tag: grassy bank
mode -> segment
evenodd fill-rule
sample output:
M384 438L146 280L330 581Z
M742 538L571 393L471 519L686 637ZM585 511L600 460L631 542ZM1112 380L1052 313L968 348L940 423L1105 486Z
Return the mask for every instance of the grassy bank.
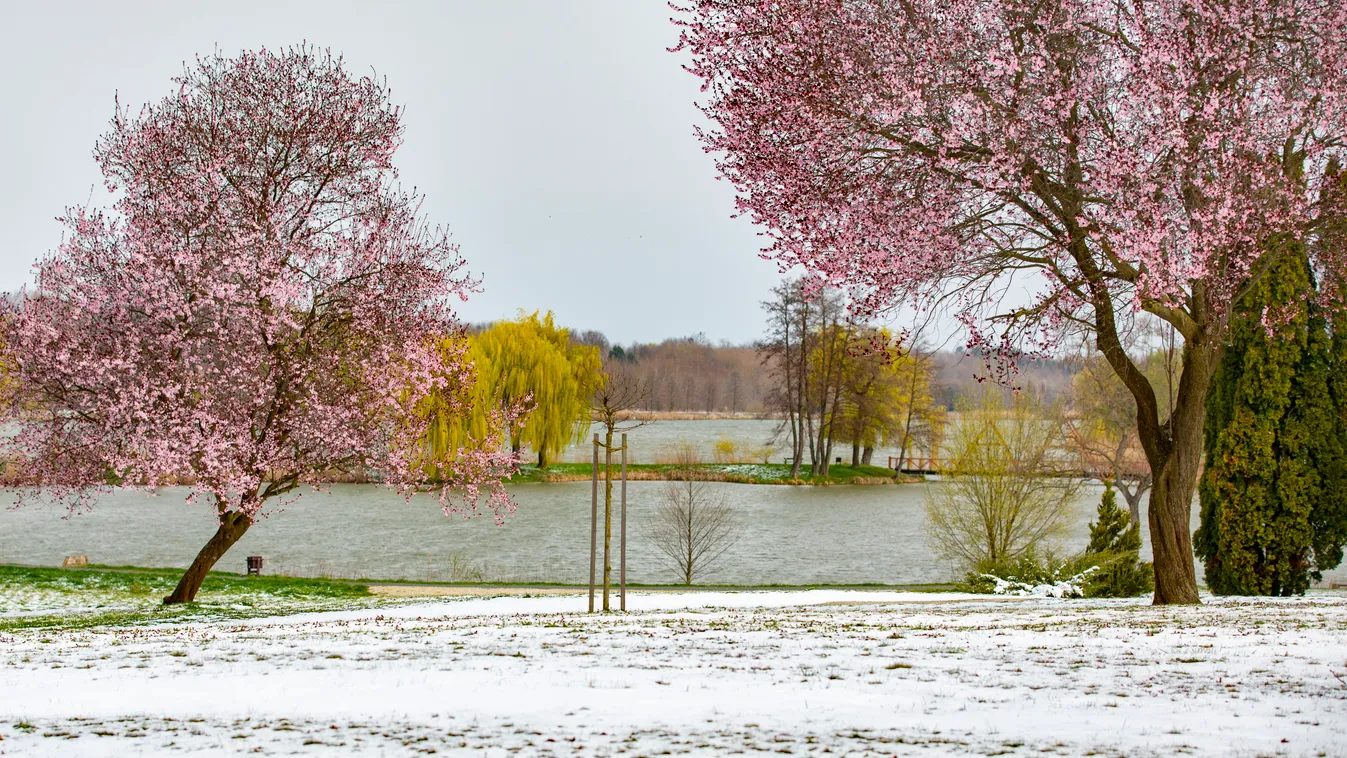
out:
M19 629L117 626L164 622L248 618L284 613L346 608L366 605L376 600L365 583L337 580L266 576L252 577L213 571L204 582L196 603L164 607L161 599L171 592L184 572L180 569L155 569L132 567L95 567L74 569L0 565L0 633Z
M890 469L877 466L854 466L838 464L831 466L828 476L811 476L804 470L799 477L790 477L790 466L783 464L711 464L693 465L698 477L710 481L749 484L825 485L844 484L889 484L919 481L913 477L898 475ZM523 467L511 482L564 482L590 480L592 467L590 463L553 463L545 470L531 465ZM684 478L686 468L677 464L628 464L628 480L670 481Z
M99 566L71 569L10 565L0 565L0 633L44 629L61 630L152 625L162 623L238 620L293 613L344 610L427 601L425 597L396 598L372 594L370 586L441 587L476 588L489 597L493 590L586 590L588 586L553 583L509 583L426 582L394 580L353 580L267 576L255 577L213 571L205 581L195 603L172 606L162 606L162 598L170 592L182 575L182 569ZM700 584L689 588L682 585L628 583L631 590L719 590L734 591L828 589L939 591L951 590L951 585L824 584L820 585L736 585Z

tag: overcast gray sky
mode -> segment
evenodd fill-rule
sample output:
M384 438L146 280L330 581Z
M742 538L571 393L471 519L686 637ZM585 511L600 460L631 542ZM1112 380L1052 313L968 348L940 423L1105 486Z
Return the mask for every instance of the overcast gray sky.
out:
M61 226L55 219L66 206L110 202L90 153L112 115L114 94L135 107L171 93L170 79L197 53L285 46L305 40L344 54L349 70L386 75L395 101L406 106L404 145L395 158L404 182L424 192L426 216L451 228L472 271L484 277L484 291L459 310L469 322L512 316L517 309L551 308L563 325L604 330L616 342L650 341L702 332L714 340L749 341L761 332L759 302L779 277L775 264L758 258L761 240L747 220L731 219L733 194L693 135L699 82L680 68L682 57L666 52L677 38L665 0L346 2L17 2L7 0L0 32L0 145L0 289L12 290L31 280L31 264L60 241Z

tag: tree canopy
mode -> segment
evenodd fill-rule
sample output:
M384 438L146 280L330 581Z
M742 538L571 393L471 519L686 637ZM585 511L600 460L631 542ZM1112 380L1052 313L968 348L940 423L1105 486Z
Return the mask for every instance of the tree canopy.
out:
M258 518L265 502L305 484L320 485L332 469L373 471L390 484L409 489L420 482L418 434L403 422L428 392L463 385L470 369L461 352L436 353L433 337L454 328L449 302L475 287L445 231L429 227L418 214L419 199L398 189L391 157L402 138L401 115L383 82L348 75L339 59L307 47L200 58L174 81L173 94L135 113L120 106L94 152L115 202L109 212L77 207L66 212L64 243L38 262L36 284L4 319L4 340L18 387L6 398L20 429L4 441L6 486L34 485L11 490L19 502L50 495L72 507L88 505L113 482L147 488L179 483L210 499L221 526L170 599L191 600L210 565ZM441 492L446 507L477 507L481 493L497 512L513 508L499 481L514 461L489 445L459 454Z
M739 209L767 230L768 254L833 286L851 286L861 311L945 299L969 333L971 346L1005 358L1023 349L1041 351L1075 329L1089 333L1136 403L1138 435L1153 477L1149 523L1155 557L1155 602L1198 602L1189 528L1190 507L1201 463L1204 397L1224 343L1228 312L1286 251L1284 240L1313 238L1324 227L1320 193L1347 148L1347 6L1310 0L1260 0L1232 5L1216 0L1074 0L1037 4L984 0L817 2L813 0L684 0L681 44L708 90L706 144L739 192ZM1183 339L1184 366L1172 414L1162 419L1154 390L1119 339L1127 320L1142 311L1171 324ZM1327 272L1325 292L1334 296L1347 259L1309 244L1312 261ZM1001 297L1011 287L1031 289L1029 299Z

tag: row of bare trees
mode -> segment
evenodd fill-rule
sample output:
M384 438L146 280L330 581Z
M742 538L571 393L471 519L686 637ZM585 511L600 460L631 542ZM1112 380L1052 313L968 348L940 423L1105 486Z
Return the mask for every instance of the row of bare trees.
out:
M777 438L789 444L793 477L798 476L807 457L810 475L827 475L837 445L851 445L851 465L870 464L877 446L899 446L902 458L916 449L935 451L944 425L945 409L932 400L932 353L911 344L903 345L885 329L855 323L849 317L841 293L829 290L811 291L802 280L791 280L778 285L763 306L768 316L766 336L757 348L772 385L766 401L770 412L782 419Z
M596 346L607 359L624 362L646 383L648 390L638 410L652 412L723 413L777 416L781 407L772 397L777 382L763 366L759 346L714 343L701 334L649 343L613 345L601 331L570 331L573 343ZM923 364L922 376L928 383L928 389L936 404L953 411L958 396L975 394L979 386L976 376L982 365L981 357L958 350L937 350L918 342L914 348L903 352ZM1017 384L1042 396L1055 399L1069 394L1076 365L1069 359L1042 358L1022 361L1017 367ZM476 325L475 330L485 329L487 325Z
M657 412L735 413L761 414L767 410L765 402L769 387L759 365L755 347L713 343L702 334L681 338L671 338L658 343L636 343L628 346L612 345L600 331L585 331L576 335L577 342L598 346L611 361L625 363L647 388L639 410Z

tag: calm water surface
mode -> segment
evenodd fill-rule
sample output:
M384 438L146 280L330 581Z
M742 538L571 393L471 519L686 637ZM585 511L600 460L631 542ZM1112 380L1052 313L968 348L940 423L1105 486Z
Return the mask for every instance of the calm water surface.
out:
M338 485L326 492L305 494L255 525L222 561L221 568L242 571L246 555L264 555L268 573L401 579L585 582L588 569L589 483L512 485L519 510L498 527L490 517L445 516L430 497L415 497L409 504L394 492L372 485ZM939 582L955 576L930 553L923 534L925 491L934 484L854 486L717 485L744 526L741 537L709 580L746 584L877 583L905 584ZM185 567L215 529L205 504L184 504L185 490L164 490L157 496L125 492L108 495L90 512L68 516L62 508L41 505L0 512L0 562L54 565L66 554L86 554L93 563ZM670 582L674 575L660 563L644 531L646 521L666 482L630 482L629 487L629 580L640 582ZM1062 548L1082 550L1101 488L1092 485L1083 489L1071 538Z
M227 555L219 567L241 572L246 555L263 555L268 573L423 580L584 582L588 574L589 483L511 485L519 510L498 527L491 518L445 517L430 497L407 501L393 492L373 485L338 485L323 493L309 493L267 515ZM948 581L958 577L930 553L923 533L927 489L942 486L933 482L909 485L844 486L716 485L743 524L743 534L708 580L747 584L876 583L910 584ZM94 563L185 567L215 529L207 506L184 504L185 490L165 490L157 496L125 492L109 494L89 513L71 515L52 505L0 511L0 562L55 565L67 554L86 554ZM763 446L778 423L770 420L710 420L706 421L661 421L632 432L629 442L636 462L652 462L681 442L695 444L709 461L715 441L727 437L742 446ZM629 579L640 582L672 582L674 575L662 565L645 534L645 524L666 482L629 483ZM1070 536L1060 547L1064 552L1084 549L1101 488L1095 485L1082 488ZM587 444L569 449L566 460L589 460ZM882 465L895 450L877 450L874 462ZM1340 569L1329 575L1339 581L1347 580L1347 571ZM834 452L849 460L850 448ZM1192 527L1196 529L1198 509L1194 506ZM778 446L773 461L784 455ZM1142 554L1149 559L1148 540Z

